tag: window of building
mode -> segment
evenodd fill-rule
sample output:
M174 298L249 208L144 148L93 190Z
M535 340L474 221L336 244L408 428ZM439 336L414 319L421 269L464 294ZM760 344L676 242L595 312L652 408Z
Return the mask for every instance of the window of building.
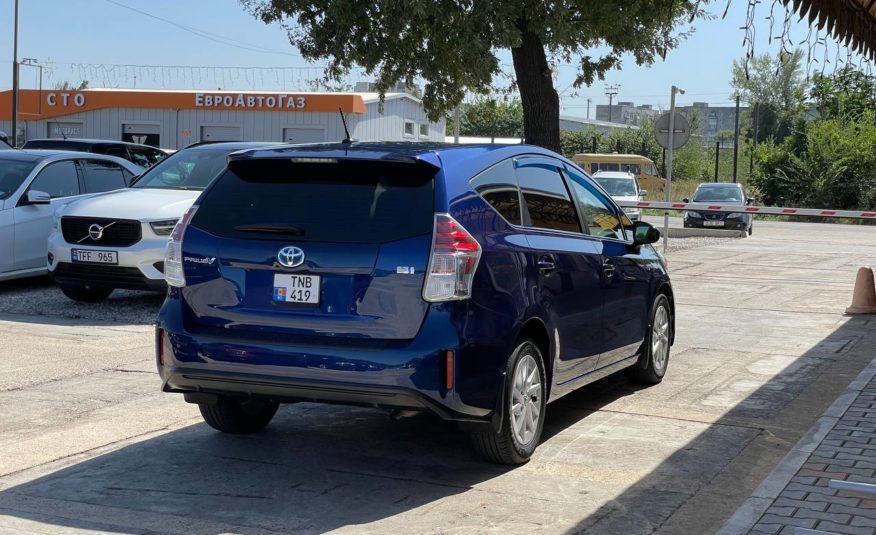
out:
M427 123L420 123L419 128L419 133L420 137L429 137L429 124Z
M406 120L404 122L404 137L415 137L415 122Z

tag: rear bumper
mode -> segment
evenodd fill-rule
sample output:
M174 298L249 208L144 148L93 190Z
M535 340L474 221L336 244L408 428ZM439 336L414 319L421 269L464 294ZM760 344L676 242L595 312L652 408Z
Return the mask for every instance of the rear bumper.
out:
M703 219L693 218L685 218L683 223L685 228L701 228L723 230L747 230L749 222L747 218L744 217L740 218L726 219L722 221L723 225L715 226L706 226Z
M316 402L429 411L447 420L486 423L485 417L456 411L449 407L412 388L305 379L231 372L219 372L182 368L166 368L162 374L164 378L163 392L188 393L193 392L234 396L267 398L282 402L312 401Z
M157 336L161 336L164 360L156 358L164 392L197 393L268 398L283 402L309 401L429 411L446 420L489 423L503 378L502 371L487 363L499 361L490 357L490 349L462 343L446 309L430 310L416 339L389 342L349 339L340 341L333 337L300 337L253 333L247 334L200 329L194 326L187 328L173 288L159 315ZM454 351L453 388L447 389L447 368L446 354L448 350Z

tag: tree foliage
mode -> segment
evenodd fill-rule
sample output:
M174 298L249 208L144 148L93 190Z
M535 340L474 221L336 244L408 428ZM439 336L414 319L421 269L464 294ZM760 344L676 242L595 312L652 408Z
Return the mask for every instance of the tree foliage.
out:
M800 121L793 132L782 141L771 140L758 146L755 153L756 165L753 181L766 203L841 209L876 209L876 176L873 172L876 161L876 101L873 94L876 79L862 72L844 69L832 75L816 75L813 80L810 94L821 116L808 121Z
M460 111L460 135L467 136L508 137L523 137L523 116L522 105L518 99L500 99L493 97L482 97L461 106ZM447 123L447 132L452 133L454 128L453 117L449 116Z
M357 65L376 78L377 91L384 93L399 80L410 82L420 78L425 82L423 101L431 120L436 120L461 102L466 92L485 93L503 71L497 52L511 49L516 86L519 91L524 115L524 133L528 142L559 150L559 99L553 84L552 71L558 64L572 64L577 68L574 86L590 85L612 68L620 68L622 55L629 54L637 64L650 64L676 46L685 33L675 33L675 28L703 14L699 6L709 0L605 0L597 2L580 0L241 0L244 7L266 23L283 23L290 41L307 60L329 60L327 75L339 80ZM592 49L605 48L605 53L594 57Z
M795 122L802 116L806 84L803 71L803 52L798 49L790 53L780 52L775 56L765 54L749 59L747 63L743 60L733 61L731 85L743 100L751 104L750 115L754 111L753 106L757 104L758 142L772 137L781 140L791 132ZM744 124L750 124L749 120L744 120ZM753 132L748 133L753 136Z

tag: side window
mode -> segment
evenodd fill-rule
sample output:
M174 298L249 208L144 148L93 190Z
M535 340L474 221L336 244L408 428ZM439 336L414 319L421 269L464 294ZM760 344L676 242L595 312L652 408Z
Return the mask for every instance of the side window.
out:
M587 228L587 233L596 237L626 240L624 227L611 203L603 196L583 177L572 171L566 171L572 191Z
M580 223L577 215L557 166L541 159L523 159L518 162L517 173L518 180L529 215L532 227L559 230L573 232L581 232Z
M590 164L590 173L592 174L597 172L598 170L599 172L599 164L595 162Z
M82 160L81 162L84 172L85 189L86 193L94 193L114 190L126 187L128 182L125 175L123 168L119 165L113 162L98 160Z
M520 197L513 162L510 160L506 160L486 170L472 180L472 186L482 198L486 201L508 222L515 225L521 225Z
M121 158L126 159L130 159L126 147L122 146L109 146L104 151L100 151L104 154Z
M144 168L148 168L155 163L154 159L150 158L151 154L147 149L135 148L129 148L129 152L130 156L129 160L134 163Z
M641 174L641 168L640 164L623 164L623 170L630 173L634 175L638 175Z
M605 171L619 171L620 167L618 163L603 163L601 164L600 165L600 170Z
M650 176L656 176L655 170L653 165L649 164L646 164L644 174Z
M41 171L31 184L30 190L40 191L48 193L53 198L58 198L79 195L80 191L78 177L76 167L73 161L68 160L50 164Z

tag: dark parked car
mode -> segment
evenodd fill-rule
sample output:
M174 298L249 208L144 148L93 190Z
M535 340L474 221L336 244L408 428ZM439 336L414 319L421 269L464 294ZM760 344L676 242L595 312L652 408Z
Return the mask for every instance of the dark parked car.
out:
M699 211L685 211L683 217L683 224L685 228L713 228L746 231L750 236L753 231L753 215L746 213L734 213ZM750 205L754 200L747 197L742 185L737 183L702 183L696 188L692 199L682 199L686 203L719 203L723 205L737 205L741 207Z
M51 138L29 140L24 144L23 149L61 150L96 153L114 156L128 160L146 169L157 163L169 155L165 152L158 148L150 146L118 141L70 138L65 139Z
M230 155L227 171L217 177L175 226L167 245L165 276L170 288L157 323L157 363L164 391L184 394L186 401L197 403L206 422L222 432L253 433L268 425L281 403L307 400L430 412L461 424L482 456L497 463L525 463L540 441L546 403L621 369L642 383L660 383L666 371L674 332L673 293L663 259L651 245L660 233L646 222L631 223L605 192L572 162L544 149L528 146L343 143L249 150Z

